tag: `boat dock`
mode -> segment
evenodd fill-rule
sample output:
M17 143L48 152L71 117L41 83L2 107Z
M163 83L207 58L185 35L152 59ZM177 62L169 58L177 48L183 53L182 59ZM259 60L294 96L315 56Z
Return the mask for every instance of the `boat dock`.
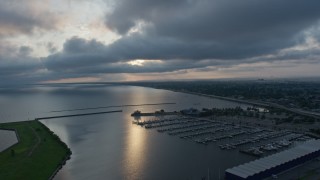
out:
M155 129L160 133L165 133L171 136L176 136L182 139L193 141L197 143L205 145L214 144L221 150L236 150L240 152L255 156L264 156L290 147L298 141L305 141L313 138L303 134L285 130L277 130L238 124L221 121L178 115L173 116L156 116L149 119L145 119L149 117L142 118L142 120L133 121L134 123L143 127L146 129Z

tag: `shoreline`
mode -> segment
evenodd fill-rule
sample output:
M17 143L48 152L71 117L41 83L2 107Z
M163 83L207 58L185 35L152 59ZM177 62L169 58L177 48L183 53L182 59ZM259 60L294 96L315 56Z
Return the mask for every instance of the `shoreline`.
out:
M156 89L167 90L172 92L176 92L189 94L201 96L206 97L219 99L228 101L240 103L245 104L258 106L265 107L271 107L280 109L301 115L310 117L315 118L320 118L320 113L311 112L298 109L294 109L285 107L285 106L273 103L263 102L256 102L249 100L244 100L227 97L212 95L205 94L187 91L176 90L168 89L157 88L153 87L145 86L138 86L140 87L144 87Z
M53 132L49 128L39 121L35 120L27 121L4 123L0 123L0 129L7 130L15 130L18 142L4 150L0 154L0 161L2 162L0 165L0 179L53 179L59 171L66 163L70 158L72 153L69 147ZM38 142L34 140L38 138Z
M64 145L68 150L69 151L67 155L64 158L61 163L59 163L58 167L53 171L51 176L47 179L51 180L54 179L54 178L57 174L62 168L66 163L67 161L71 159L72 152L70 148L66 145L66 143L61 140L59 136L56 135L58 138L60 143ZM40 121L36 120L34 121L38 121L43 127L43 128L47 129L47 131L53 135L55 135L54 132L50 130L47 126Z

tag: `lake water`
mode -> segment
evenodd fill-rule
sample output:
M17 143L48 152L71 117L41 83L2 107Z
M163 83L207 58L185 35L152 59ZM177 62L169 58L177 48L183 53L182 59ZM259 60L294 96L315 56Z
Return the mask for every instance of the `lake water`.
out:
M226 151L220 150L216 144L212 143L206 146L163 133L159 133L153 129L146 129L132 123L133 118L129 114L138 109L144 112L153 112L160 109L168 111L178 111L182 109L192 107L200 109L204 107L234 107L242 104L164 90L130 86L106 85L56 85L54 86L38 86L0 89L0 122L20 121L47 116L114 110L123 110L123 112L88 116L43 120L42 122L58 135L71 149L73 153L71 158L56 176L55 180L84 180L89 179L93 180L108 179L199 179L209 175L211 179L223 178L225 169L253 160L251 156L241 154L236 150ZM169 103L167 102L177 103L172 105L163 105L132 107L125 107L71 111L63 111L83 108L90 108L94 107L126 105L160 103Z
M4 150L18 142L18 140L14 131L8 130L0 130L0 152L4 151Z

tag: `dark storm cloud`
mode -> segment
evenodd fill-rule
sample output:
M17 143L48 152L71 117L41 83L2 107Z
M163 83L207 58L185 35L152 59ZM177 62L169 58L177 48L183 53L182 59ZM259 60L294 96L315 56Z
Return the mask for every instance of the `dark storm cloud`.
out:
M151 72L166 72L184 69L202 68L209 66L216 66L235 65L243 63L252 63L264 61L290 60L303 58L307 61L310 56L319 56L319 49L312 50L308 49L299 51L296 50L279 53L271 57L256 57L243 59L241 60L237 59L223 60L223 58L234 56L237 52L237 56L241 56L241 51L236 51L228 53L223 53L216 50L212 44L197 43L189 44L184 43L171 39L152 39L140 34L132 34L134 35L124 37L109 45L105 45L95 40L85 40L80 38L74 37L65 42L63 51L52 55L45 59L46 67L51 71L61 72L90 74L111 73L128 73ZM143 66L133 66L125 63L135 59L147 59ZM163 63L153 62L148 62L148 59L154 60L160 59ZM219 55L222 59L211 59L211 57Z
M30 56L30 52L32 52L31 48L27 46L23 46L19 47L10 47L2 48L0 51L0 75L1 77L10 76L16 76L25 75L41 69L42 65L39 59L34 57ZM0 46L0 48L2 47L4 46Z
M0 86L6 85L9 84L24 84L38 82L48 78L50 79L54 77L43 76L41 73L38 72L44 69L42 64L38 58L27 56L21 54L17 54L15 55L8 56L0 55Z
M263 0L259 1L251 0L236 1L230 0L208 0L162 1L155 3L145 0L120 0L114 11L106 16L106 25L121 34L125 34L140 22L144 22L148 25L143 29L143 33L151 40L158 40L164 38L183 44L190 44L195 50L194 54L197 54L196 50L201 49L200 53L205 53L209 54L210 58L224 58L222 59L251 57L274 52L280 49L294 45L301 37L298 35L305 29L313 25L320 18L320 1L316 0L308 0L304 1L296 0L286 0L282 1L274 0ZM158 41L155 41L153 47L155 51L162 47L157 46ZM184 49L178 44L171 44L176 48Z
M76 37L74 37L66 41L62 52L51 55L45 59L45 64L48 69L52 71L60 71L75 72L80 71L84 74L86 70L92 73L110 73L133 72L159 72L172 71L180 69L186 69L200 67L208 65L208 61L204 64L202 60L210 56L207 51L201 49L197 50L192 46L178 42L173 42L170 40L151 40L139 35L123 38L109 45L103 45L102 43L95 40L86 40ZM150 62L146 61L144 65L140 67L127 64L127 62L136 59L150 59L148 60L169 59L160 63ZM154 42L157 42L158 49L153 49L154 45ZM197 58L200 61L192 61ZM203 51L202 53L198 52Z
M288 32L292 31L295 32L302 29L318 20L320 13L318 9L320 2L316 0L308 0L304 1L296 0L285 0L281 1L273 0L260 0L262 1L248 0L237 1L231 0L184 0L151 2L147 0L120 0L112 14L107 15L106 20L106 24L120 33L123 34L127 33L137 22L142 21L152 23L154 32L160 35L177 38L197 40L201 39L222 40L226 38L232 42L233 37L247 39L246 36L257 36L261 34L268 35L275 37L288 36ZM277 31L278 34L272 33Z
M107 46L95 40L86 40L74 37L66 41L63 47L63 51L49 56L45 61L48 69L57 71L62 70L70 69L74 70L80 68L94 66L98 66L102 64L109 64L119 62L125 62L136 59L159 59L164 60L168 65L171 61L175 61L178 59L189 60L188 62L190 64L189 68L196 67L202 65L201 62L192 62L191 60L203 60L211 58L213 56L224 58L234 56L237 52L222 51L221 47L214 48L214 44L198 43L184 43L175 39L151 37L139 34L134 34L131 36L126 36ZM171 70L175 68L179 69L182 66L178 66L166 67ZM140 71L144 71L144 69L140 67ZM178 61L185 65L185 62Z
M75 53L99 53L103 52L105 47L102 43L97 41L94 39L89 41L81 38L75 37L73 37L64 43L63 47L63 51L66 53L74 54Z
M130 28L131 28L140 20L147 20L145 19L151 20L153 16L163 16L166 14L159 14L159 12L175 11L176 7L183 6L185 2L181 0L165 0L159 1L137 0L130 1L130 0L124 1L126 0L122 0L120 1L116 1L116 8L113 13L108 15L106 22L113 30L115 30L121 34L124 34L128 32Z
M51 55L44 59L46 65L49 70L58 71L68 71L72 69L78 69L76 68L95 66L105 62L109 59L107 51L108 51L107 47L101 43L95 40L87 40L76 37L73 37L65 42L63 46L63 50Z

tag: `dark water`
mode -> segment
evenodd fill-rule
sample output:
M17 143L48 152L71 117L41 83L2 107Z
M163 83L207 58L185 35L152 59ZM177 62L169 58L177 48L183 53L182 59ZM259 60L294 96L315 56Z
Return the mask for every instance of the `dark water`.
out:
M0 130L0 152L1 152L14 144L18 142L16 135L14 131L2 130Z
M254 158L239 153L235 150L225 151L220 150L214 142L206 146L163 133L159 133L154 129L149 130L133 124L131 114L134 110L138 109L144 112L152 112L158 109L164 109L168 111L180 110L184 108L223 107L235 107L241 104L216 99L212 99L181 93L140 87L105 85L71 85L67 86L42 86L14 89L0 89L0 109L1 122L16 121L31 119L38 117L100 111L100 110L93 110L54 112L49 112L72 109L135 104L144 104L170 102L177 103L173 105L164 105L133 107L109 108L101 110L120 110L124 112L117 113L55 119L41 121L57 134L72 150L73 154L71 158L54 179L60 180L69 179L132 179L200 179L209 174L211 179L223 178L225 169L251 160Z

